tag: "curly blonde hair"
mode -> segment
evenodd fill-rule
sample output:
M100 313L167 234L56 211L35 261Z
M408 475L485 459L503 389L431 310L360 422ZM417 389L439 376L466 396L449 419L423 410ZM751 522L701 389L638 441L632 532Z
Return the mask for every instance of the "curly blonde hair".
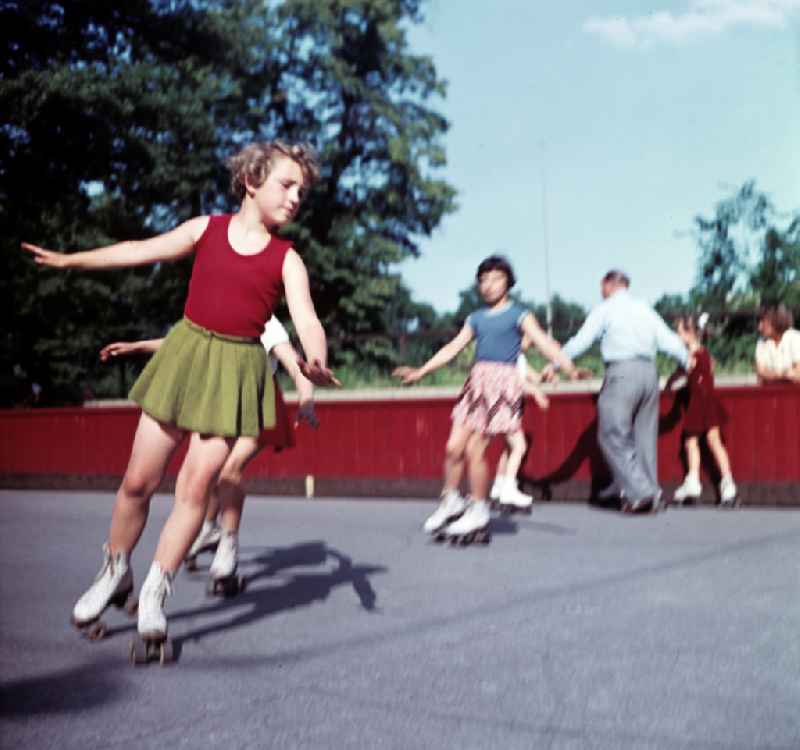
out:
M302 170L304 179L304 192L307 192L319 177L319 168L316 155L312 147L306 144L292 145L280 140L251 143L229 158L227 163L231 176L230 190L238 200L242 200L246 193L246 181L258 188L264 183L277 158L281 156L289 158L296 162Z

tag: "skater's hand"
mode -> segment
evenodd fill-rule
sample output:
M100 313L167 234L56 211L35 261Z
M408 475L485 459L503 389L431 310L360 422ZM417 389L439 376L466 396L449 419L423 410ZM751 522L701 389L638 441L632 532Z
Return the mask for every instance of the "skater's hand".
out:
M315 413L314 401L306 401L299 404L295 423L295 427L299 426L301 422L304 422L314 429L319 428L319 421Z
M55 268L65 268L69 267L69 256L62 253L49 250L43 248L29 243L23 242L21 248L33 255L34 261L37 265L43 265Z
M301 372L309 381L318 386L334 386L341 387L341 382L334 376L333 371L326 367L322 367L320 360L315 360L310 363L302 359L298 359L298 366Z
M403 384L408 385L418 382L423 376L420 368L413 368L406 366L402 366L395 369L392 373L393 377L400 379Z
M107 345L100 350L99 356L101 361L105 362L114 357L129 355L138 351L136 342L114 342Z
M571 380L583 380L590 379L595 375L590 369L586 368L576 368L571 374Z
M555 366L551 363L549 363L541 370L540 375L542 382L551 383L558 382L559 378Z
M547 410L550 405L550 401L548 397L543 393L537 390L538 391L534 391L532 395L535 402L539 408L543 410Z

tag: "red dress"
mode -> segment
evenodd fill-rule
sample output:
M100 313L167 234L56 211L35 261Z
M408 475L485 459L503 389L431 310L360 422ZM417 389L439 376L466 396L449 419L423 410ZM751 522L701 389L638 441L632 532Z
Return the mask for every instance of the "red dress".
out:
M684 433L691 434L704 434L713 427L720 427L725 419L724 411L714 391L714 379L710 354L706 349L701 347L694 352L695 366L689 374L687 386L688 392L688 402L683 424Z
M257 441L260 449L270 445L276 453L285 448L291 448L295 447L294 428L289 417L289 413L276 377L273 376L275 388L276 423L274 427L261 431Z

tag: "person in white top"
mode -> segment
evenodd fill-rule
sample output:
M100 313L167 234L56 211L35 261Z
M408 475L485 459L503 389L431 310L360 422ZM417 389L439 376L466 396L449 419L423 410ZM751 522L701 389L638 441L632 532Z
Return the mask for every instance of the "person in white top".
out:
M761 383L786 382L800 383L800 331L793 328L793 316L784 304L763 306L759 312L758 331L762 338L757 342L755 354L755 365L756 373Z
M201 552L217 550L209 570L212 580L233 579L238 563L238 534L246 494L243 473L246 466L264 446L271 445L277 451L294 445L293 431L276 381L276 427L264 431L257 437L242 436L237 439L219 475L217 483L211 491L205 521L186 558L187 570L196 568L196 558ZM304 421L316 430L319 424L314 410L313 385L300 371L297 354L283 325L274 315L266 324L261 340L269 356L274 377L279 361L292 378L297 388L299 403L296 422ZM104 347L100 353L101 360L137 353L151 353L157 351L164 339L152 339L132 342L114 342ZM210 593L220 593L215 587Z

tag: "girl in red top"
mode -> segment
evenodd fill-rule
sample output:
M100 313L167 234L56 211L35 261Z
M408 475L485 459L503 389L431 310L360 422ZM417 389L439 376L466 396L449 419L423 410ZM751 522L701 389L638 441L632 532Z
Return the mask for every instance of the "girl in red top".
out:
M265 351L258 340L282 293L286 295L289 310L308 361L299 364L304 375L319 386L337 382L326 366L327 354L326 337L313 306L306 269L299 255L274 231L294 218L303 196L319 175L311 149L276 141L251 144L229 161L233 192L242 203L234 215L195 217L169 232L147 240L124 242L90 251L65 254L22 243L38 264L60 269L109 269L175 260L196 252L184 319L174 326L133 387L130 395L143 409L134 438L129 464L117 495L100 575L75 605L71 621L80 629L95 624L108 605L123 606L134 588L129 558L145 526L152 495L160 483L173 452L188 432L190 444L177 478L173 508L163 528L152 565L139 594L138 631L143 640L164 644L168 630L163 605L177 570L202 525L208 495L238 436L255 437L275 424L275 397Z
M702 346L705 320L691 315L683 315L678 318L676 327L677 333L689 350L693 363L691 371L687 375L688 402L683 422L683 436L688 466L688 472L681 486L676 490L673 501L680 504L688 500L698 500L702 491L700 480L700 457L699 438L705 434L708 446L716 461L721 474L720 491L721 505L730 506L735 503L737 490L732 476L728 454L721 438L720 430L725 416L714 390L713 364L708 350ZM684 373L680 367L668 380L667 389Z

